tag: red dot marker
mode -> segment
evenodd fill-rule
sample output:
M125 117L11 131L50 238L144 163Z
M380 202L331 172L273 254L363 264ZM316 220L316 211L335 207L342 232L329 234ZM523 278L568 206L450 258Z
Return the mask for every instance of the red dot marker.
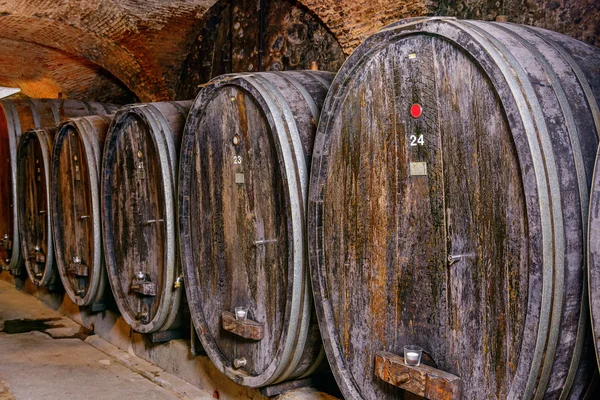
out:
M413 104L410 109L410 113L413 118L419 118L422 114L422 107L418 104Z

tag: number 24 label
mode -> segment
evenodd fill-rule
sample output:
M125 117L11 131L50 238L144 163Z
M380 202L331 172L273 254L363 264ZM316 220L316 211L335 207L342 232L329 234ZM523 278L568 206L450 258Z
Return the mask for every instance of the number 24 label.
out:
M410 144L411 146L424 145L424 137L422 133L417 139L417 136L415 135L411 135L410 138Z

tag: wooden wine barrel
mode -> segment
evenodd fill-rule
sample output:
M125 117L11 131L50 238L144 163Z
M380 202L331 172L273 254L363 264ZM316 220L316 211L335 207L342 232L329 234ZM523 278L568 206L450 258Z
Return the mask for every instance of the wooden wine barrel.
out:
M106 266L110 285L120 311L127 323L136 331L146 333L168 330L176 319L181 297L181 271L176 243L174 198L176 187L176 175L181 137L191 102L166 102L142 104L124 107L115 115L105 142L101 188L102 233Z
M51 209L55 254L58 272L66 292L74 303L80 306L92 306L101 302L106 285L106 274L102 249L100 209L100 175L104 140L114 115L109 116L91 116L71 119L62 124L55 138L51 164Z
M217 368L239 384L250 387L258 387L309 375L318 367L324 355L312 304L306 255L305 224L305 203L313 142L320 109L334 74L315 71L224 75L214 80L201 90L188 117L182 147L179 183L179 224L180 244L187 296L193 321L204 348ZM247 307L246 320L240 321L235 318L236 307Z
M600 127L597 102L600 98L600 50L557 33L520 25L439 18L408 20L386 27L359 46L335 78L322 111L311 169L308 223L309 249L316 309L329 362L346 399L400 399L405 388L414 392L446 395L462 390L463 399L524 398L562 398L581 391L573 384L580 361L587 318L584 273L588 197ZM406 370L401 361L405 344L423 347L426 361L446 387L412 379L427 368Z
M54 265L54 253L51 229L49 186L50 161L56 128L43 128L28 131L23 134L18 152L17 167L17 211L21 252L23 256L27 273L31 281L37 286L52 286L56 281L56 275Z
M0 100L0 162L5 163L5 173L0 175L0 269L9 270L13 273L19 273L22 261L19 242L17 214L14 205L16 201L17 152L20 141L21 134L29 129L55 126L66 118L86 115L105 114L112 112L117 108L113 105L75 100L43 99L26 99L22 100Z

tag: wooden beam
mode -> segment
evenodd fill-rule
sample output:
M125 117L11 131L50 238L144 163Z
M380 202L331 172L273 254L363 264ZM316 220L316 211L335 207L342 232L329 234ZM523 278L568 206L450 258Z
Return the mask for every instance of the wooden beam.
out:
M291 381L281 383L269 386L264 387L260 389L261 394L267 397L272 397L288 391L300 388L313 386L313 380L310 376L309 378L307 378Z
M168 342L172 340L181 339L185 338L186 333L182 330L167 330L163 331L159 331L147 334L150 342L155 343L164 343Z
M89 276L89 270L87 265L80 263L71 263L69 267L68 266L68 271L78 276L85 277Z
M258 341L263 339L264 335L264 324L247 319L242 321L236 319L233 313L226 311L222 313L222 325L223 329L244 338Z
M423 364L416 367L406 365L404 362L404 357L385 352L378 352L375 357L375 375L379 378L386 382L410 392L432 400L452 400L460 398L460 378L454 375Z

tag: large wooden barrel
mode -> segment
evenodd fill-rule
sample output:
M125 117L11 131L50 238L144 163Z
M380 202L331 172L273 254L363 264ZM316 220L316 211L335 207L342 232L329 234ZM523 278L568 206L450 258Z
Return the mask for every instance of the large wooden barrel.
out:
M165 102L135 105L122 108L114 117L105 142L101 188L102 233L106 266L110 285L122 316L133 329L142 333L148 333L165 330L171 327L176 318L181 296L181 270L178 258L175 224L175 196L179 149L186 117L192 102Z
M23 256L27 273L31 281L37 286L46 286L53 285L57 279L54 266L54 253L51 228L49 186L50 162L56 128L43 128L28 131L23 134L18 152L17 167L17 211L21 252Z
M312 304L306 255L305 207L312 148L320 109L333 77L331 73L312 71L235 74L217 78L201 90L188 117L182 147L179 183L179 234L187 297L193 321L204 348L216 367L234 381L244 386L257 387L308 375L316 369L324 355ZM248 308L245 322L235 319L236 307Z
M588 248L588 281L591 321L591 325L593 340L593 346L597 363L596 368L600 369L600 161L600 154L598 154L595 165L592 186L590 196L588 236L589 243ZM600 110L595 111L600 122Z
M600 50L560 34L526 26L444 18L424 18L395 23L366 40L346 62L333 83L322 112L313 155L308 215L310 260L316 308L327 355L338 383L346 399L399 399L404 392L389 381L403 388L426 389L407 372L408 382L388 367L402 357L404 344L423 347L427 364L450 375L465 399L522 398L562 398L579 391L573 384L579 363L587 321L584 278L588 197L600 127L597 102L600 98ZM585 372L576 385L586 383Z
M9 270L15 273L19 273L22 261L19 242L17 214L14 205L16 201L17 152L20 141L21 134L29 129L55 126L65 118L85 115L106 114L113 111L117 108L112 105L74 100L42 99L30 99L25 100L0 100L0 160L5 166L4 173L0 175L0 269Z
M101 158L106 135L113 116L90 116L71 119L62 124L55 138L51 164L51 186L50 190L52 223L56 261L60 278L67 293L73 302L80 306L91 306L101 301L106 285L106 275L101 238L100 199L99 193L100 185Z

